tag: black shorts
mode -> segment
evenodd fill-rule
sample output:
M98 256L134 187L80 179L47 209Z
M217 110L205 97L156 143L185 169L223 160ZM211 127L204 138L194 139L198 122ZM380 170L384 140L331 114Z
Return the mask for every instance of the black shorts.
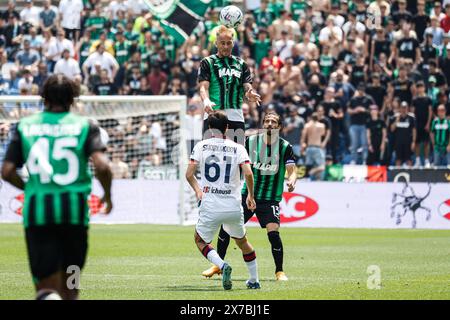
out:
M425 125L424 125L419 128L415 129L417 130L417 137L416 141L417 143L421 143L423 142L428 143L430 139L430 136L428 132L424 129Z
M245 143L245 123L243 122L236 121L232 121L228 120L228 125L227 138L228 138L233 141L242 145L246 144ZM203 123L203 139L207 139L211 137L210 134L206 133L206 132L208 128L208 123L206 118Z
M46 278L59 271L66 272L67 268L72 265L76 266L81 270L84 266L86 259L88 244L88 228L84 226L60 225L53 225L49 226L33 226L25 229L25 233L29 262L34 283Z
M248 209L246 203L246 197L244 194L242 197L242 204L244 211L244 222L247 223L253 216L255 213L261 227L261 228L265 228L268 223L273 223L280 224L280 216L279 202L273 201L262 201L260 200L256 201L256 210L253 212Z
M398 160L402 162L410 161L412 156L411 143L406 143L404 144L398 144L395 146L396 160Z

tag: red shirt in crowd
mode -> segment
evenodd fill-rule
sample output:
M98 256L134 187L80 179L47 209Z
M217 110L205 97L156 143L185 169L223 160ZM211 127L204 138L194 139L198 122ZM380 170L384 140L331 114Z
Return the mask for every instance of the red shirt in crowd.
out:
M163 83L167 82L168 78L166 74L164 72L158 71L156 72L152 72L148 75L148 79L149 85L153 94L155 95L159 95L162 87Z
M442 19L440 25L441 23L441 28L443 29L445 33L448 33L450 30L450 16L448 15L446 15L445 18Z

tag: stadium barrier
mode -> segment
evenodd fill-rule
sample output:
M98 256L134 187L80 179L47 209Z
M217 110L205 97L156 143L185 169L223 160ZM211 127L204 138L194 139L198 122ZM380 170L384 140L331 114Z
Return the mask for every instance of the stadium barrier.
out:
M408 229L412 228L427 229L450 229L450 192L447 184L443 183L430 184L420 183L412 183L408 185L404 183L345 183L325 182L311 183L298 181L294 193L284 192L280 207L280 217L283 227L307 227ZM112 191L115 207L110 216L98 214L98 203L101 192L98 183L94 183L93 190L89 203L91 208L91 221L95 223L140 223L163 224L179 224L178 205L178 180L115 180ZM0 222L21 222L21 208L23 204L23 193L7 184L2 184L0 201ZM197 220L198 214L189 214L187 224L194 224ZM257 222L253 219L249 224L257 227Z

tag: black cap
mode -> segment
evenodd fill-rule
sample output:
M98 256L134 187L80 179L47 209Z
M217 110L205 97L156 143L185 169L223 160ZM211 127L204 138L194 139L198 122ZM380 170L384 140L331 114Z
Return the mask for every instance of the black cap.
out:
M358 90L364 91L366 88L365 84L362 82L360 82L357 87L357 91Z
M424 81L420 80L416 83L416 87L421 87L425 86L425 85Z

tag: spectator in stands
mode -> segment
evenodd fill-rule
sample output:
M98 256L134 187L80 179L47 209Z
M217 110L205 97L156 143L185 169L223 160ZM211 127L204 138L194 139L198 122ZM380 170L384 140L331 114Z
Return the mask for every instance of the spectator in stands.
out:
M400 112L395 115L395 119L390 126L390 130L394 133L395 137L395 148L394 146L396 161L396 166L400 166L404 164L408 166L412 166L412 156L415 150L416 140L416 131L415 118L409 114L409 106L407 101L402 101L400 105Z
M412 21L414 26L415 31L419 42L422 43L424 39L425 31L425 30L429 24L430 26L431 20L425 9L425 0L420 0L418 1L417 2L417 12L414 16Z
M151 169L155 167L156 168L160 167L162 164L162 159L160 155L156 153L153 153L146 155L144 159L139 162L139 164L137 176L138 179L152 179L151 172L152 174ZM163 171L156 172L157 174L156 179L162 179L161 175Z
M350 116L350 125L349 130L351 142L351 153L352 157L351 164L365 164L367 157L367 141L366 124L368 120L369 110L369 106L375 104L373 98L365 93L365 87L364 83L360 83L353 97L351 99L347 111Z
M16 9L16 0L8 0L7 8L2 13L1 11L1 15L5 21L8 20L11 15L16 16L14 17L18 20L20 19L20 15L18 11Z
M101 68L107 70L108 76L110 79L114 79L117 73L119 66L115 58L110 53L106 52L104 44L100 43L97 46L97 47L95 52L89 55L89 56L82 66L82 69L86 82L89 76L97 73L97 69L93 67L97 64L99 64Z
M56 64L54 70L55 75L59 73L63 74L70 79L73 80L76 76L81 74L81 71L79 65L77 61L71 57L70 52L68 49L64 49L62 56L62 58L58 60Z
M56 63L62 56L62 54L65 49L69 50L71 58L72 56L73 58L75 54L73 42L70 40L65 38L65 31L62 29L58 29L55 41L49 40L48 48L46 52L43 52L44 56L46 57L50 72L53 72L54 67Z
M52 8L50 0L44 0L43 4L45 5L39 15L39 26L41 30L45 30L56 31L56 29L58 25L58 11L55 10L55 8Z
M437 117L433 121L431 127L431 141L434 151L434 166L445 166L450 165L450 119L446 118L446 108L444 104L440 104L437 109Z
M40 61L40 57L39 53L35 50L31 48L30 41L28 40L24 40L23 43L23 50L19 51L16 55L16 63L18 67L19 68L26 67L30 67L31 69L35 69Z
M123 65L130 59L131 55L131 42L125 38L123 32L117 32L115 36L116 40L114 44L115 57L120 67L121 66Z
M131 176L129 169L129 167L123 160L123 153L119 150L115 150L113 153L111 165L111 170L113 174L113 179L129 179Z
M330 138L332 130L331 123L330 119L326 116L324 107L321 103L316 107L316 111L318 118L319 122L324 124L325 128L325 134L321 142L321 147L325 150L325 154L330 153L330 145L329 147Z
M32 0L25 0L25 7L20 13L20 18L23 23L30 24L30 25L35 27L39 27L40 13L42 9L34 5Z
M8 24L4 27L3 32L6 42L6 50L9 57L14 61L14 57L18 50L22 41L24 31L16 15L12 14L8 18Z
M163 72L160 70L160 66L158 62L154 62L151 66L151 71L148 77L148 79L150 86L152 92L157 95L161 95L165 93L167 88L168 82L167 84L168 79L167 75Z
M33 27L31 27L28 35L24 35L23 39L26 40L28 40L30 43L30 47L38 52L38 53L41 52L44 39L43 38L41 34L40 36L37 32L37 28Z
M91 54L95 52L99 44L103 44L105 48L105 51L112 55L113 56L115 56L114 43L112 40L108 39L107 32L105 31L101 31L99 37L99 39L97 40L92 41L91 48L90 46L89 53Z
M433 44L438 47L442 45L444 33L443 29L439 26L439 19L436 17L431 16L430 20L431 22L430 26L425 29L425 34L429 33L433 35Z
M445 33L449 33L450 31L450 3L447 3L445 6L445 17L440 20L440 25L443 30Z
M152 92L147 79L145 76L141 76L140 79L138 86L139 84L139 89L133 92L136 92L131 94L144 95L153 95L153 92Z
M61 0L59 4L60 23L62 28L65 30L65 35L69 39L74 41L74 43L78 42L80 37L81 21L81 16L83 9L83 0Z
M201 110L198 105L192 104L188 106L185 123L186 123L186 130L185 134L186 134L187 147L188 153L191 153L194 147L202 138L202 126L203 120Z
M292 39L289 39L289 33L287 29L281 31L281 35L280 39L275 42L274 46L278 56L282 61L285 61L286 59L291 57L292 53L292 49L295 43Z
M107 13L108 11L108 16L111 20L116 19L117 19L118 11L125 12L127 11L127 6L125 2L127 2L124 0L115 0L111 2L110 2L106 9Z
M45 62L41 61L38 65L38 72L36 76L34 77L33 78L33 82L39 89L43 88L43 85L49 76L48 74L48 70L47 65Z
M85 30L82 36L79 40L76 45L75 51L77 52L80 67L82 66L89 56L90 55L90 51L92 44L91 33L89 29Z
M304 130L305 122L302 117L300 117L298 113L298 109L293 103L288 106L289 113L287 117L285 117L284 122L282 128L282 134L283 138L287 140L292 146L294 154L298 159L301 154L301 144L300 144L303 128Z
M32 93L33 89L33 76L29 68L25 68L21 73L21 77L18 81L18 88L20 93L25 95L29 95Z
M367 124L367 130L368 152L367 165L379 165L383 164L384 154L386 149L386 145L387 133L386 124L380 117L379 107L374 104L369 107L370 113L370 118Z
M422 81L420 81L416 84L417 96L412 100L411 111L415 116L415 120L417 136L416 141L416 148L415 153L416 157L415 166L417 167L421 165L421 147L423 147L424 153L424 164L427 169L430 165L429 156L429 141L430 139L429 134L431 126L431 122L433 117L432 103L431 99L427 96L425 88L425 83Z
M94 86L94 91L93 89L94 94L99 95L113 95L117 93L117 89L111 80L107 69L102 69L100 75L100 82Z
M334 87L328 86L325 91L324 98L320 105L324 107L324 113L330 120L331 130L330 135L330 153L332 157L334 163L340 162L342 157L342 153L340 149L340 136L344 129L344 113L340 103L335 99L336 93Z
M20 78L18 75L18 70L15 66L10 68L9 73L10 73L9 78L7 81L8 93L11 95L18 95L19 93L19 82Z
M309 175L312 180L321 180L322 174L325 169L325 150L322 146L322 142L324 137L326 133L326 129L324 124L319 121L318 116L316 112L314 112L311 117L311 119L305 126L301 139L302 151L305 155L305 165L309 171Z

